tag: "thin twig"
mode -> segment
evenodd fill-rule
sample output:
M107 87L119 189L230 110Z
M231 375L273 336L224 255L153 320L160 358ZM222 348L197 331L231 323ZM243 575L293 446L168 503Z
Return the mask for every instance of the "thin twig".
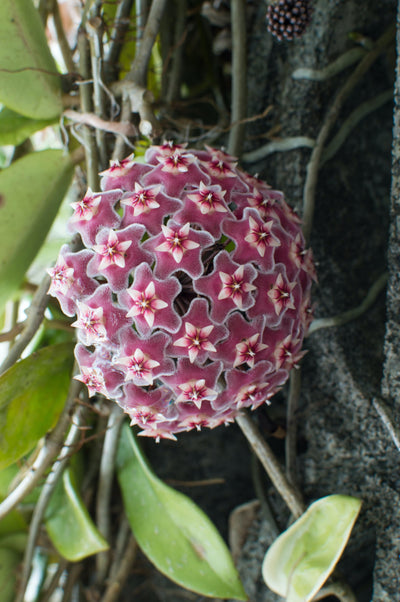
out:
M133 0L121 0L117 6L113 27L110 37L111 39L108 53L105 60L105 66L108 71L113 71L116 67L126 34L129 28L130 20L129 21L130 13L132 8Z
M320 167L321 167L336 154L350 133L362 119L385 104L393 99L393 90L390 89L360 104L349 116L343 123L339 131L326 147L321 158Z
M242 121L246 116L247 111L246 96L247 85L246 80L246 2L243 0L231 0L231 20L232 42L232 87L231 94L232 98L231 113L231 126L227 148L230 154L236 156L240 155L243 142L244 132L244 122Z
M64 409L55 427L47 436L44 443L33 464L21 481L15 488L0 504L0 520L3 518L16 506L36 487L62 447L63 443L64 435L71 421L71 412L76 400L78 397L83 384L76 380L72 380Z
M242 161L250 163L260 161L270 154L277 152L285 152L300 148L313 148L315 145L315 140L311 138L303 136L295 136L274 140L252 151L242 154Z
M52 12L55 29L59 48L60 48L64 63L66 68L69 73L73 73L75 70L75 65L73 59L72 53L66 36L62 22L58 4L58 0L53 0L52 7Z
M43 279L34 296L31 304L27 313L28 313L24 328L3 362L0 367L0 374L1 374L11 367L20 357L22 353L35 335L43 320L45 311L50 297L47 294L51 281L50 276L46 275Z
M5 342L12 341L17 335L21 333L24 328L25 324L25 322L21 322L14 325L11 329L6 332L0 333L0 343Z
M48 476L43 486L38 500L35 507L30 524L28 540L25 549L23 564L22 574L20 578L18 591L15 602L23 602L31 570L32 559L43 518L52 494L71 456L81 434L81 426L83 422L84 408L78 407L74 414L70 430L61 451Z
M151 6L146 24L137 54L134 59L129 73L127 74L126 79L133 82L139 87L146 88L148 68L154 43L160 27L161 18L168 0L153 0Z
M103 54L102 31L102 20L98 17L94 17L88 20L86 28L89 38L92 71L93 83L93 94L94 112L100 119L104 119L106 115L105 97L103 79L103 70L102 66ZM97 146L100 164L100 169L103 170L107 167L107 151L105 141L105 136L104 131L100 129L96 129L96 136Z
M248 413L242 412L235 418L237 423L248 440L252 449L258 457L272 482L275 487L285 502L295 518L300 517L305 509L301 496L297 489L288 481L281 466L267 443L263 438L253 420L249 417Z
M336 327L341 326L362 316L375 302L377 298L387 284L388 275L385 271L374 283L369 290L366 296L360 305L335 316L326 318L315 319L311 324L307 336L322 328Z
M177 0L175 9L176 11L176 19L174 35L174 41L171 62L171 68L169 72L169 77L167 89L165 96L165 101L169 106L178 96L180 86L183 54L183 43L186 36L185 28L186 22L186 18L187 4L186 0Z
M297 469L296 465L297 435L297 420L296 415L301 389L301 370L300 367L291 371L290 378L290 382L287 407L287 415L286 428L285 447L286 476L293 485L297 485Z
M105 539L109 541L110 535L110 503L114 473L115 461L122 423L125 416L121 408L117 404L113 404L110 414L104 440L99 473L99 481L96 502L96 520L98 529ZM101 582L104 580L108 566L110 555L106 552L96 555L97 581Z
M304 68L297 68L292 74L292 79L299 80L303 79L322 82L323 81L328 80L364 57L367 51L364 48L356 47L345 52L332 62L323 68L322 69Z
M55 591L59 586L60 580L67 568L69 563L64 559L60 559L59 563L56 571L52 577L50 582L46 590L40 599L40 602L50 602Z
M122 560L124 556L128 540L131 534L131 528L128 520L125 514L122 514L120 524L117 535L115 539L115 544L113 550L113 560L109 571L108 578L110 582L113 581L119 570Z
M307 166L307 172L303 195L303 231L306 241L309 242L312 226L315 203L315 196L318 176L318 172L323 151L327 138L335 122L339 112L345 100L371 66L395 37L396 26L392 24L378 40L371 51L364 57L339 91L325 118L316 140L315 146L312 152L310 160Z
M119 570L109 585L101 601L102 602L114 602L118 600L122 588L128 577L138 549L136 541L132 535L131 535L123 557L120 566Z
M90 64L90 52L85 30L81 28L78 33L79 67L81 77L85 83L80 86L81 109L83 113L88 113L92 112L92 85L87 82L91 79ZM92 131L86 126L84 126L84 141L87 175L87 185L93 190L99 190L99 175L98 154L95 137Z
M395 427L393 422L390 416L381 399L375 397L372 402L382 421L389 433L393 442L398 450L400 452L400 434Z

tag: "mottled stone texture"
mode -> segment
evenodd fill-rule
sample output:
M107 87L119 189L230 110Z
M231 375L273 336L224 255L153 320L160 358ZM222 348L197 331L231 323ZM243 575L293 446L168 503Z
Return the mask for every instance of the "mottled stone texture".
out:
M392 105L388 102L359 123L333 158L320 169L317 189L315 218L311 241L318 264L319 282L314 295L317 317L330 317L360 304L370 287L389 265L390 278L387 297L382 293L372 308L360 318L344 326L317 331L305 341L309 352L302 362L303 381L300 407L296 416L300 430L298 450L299 483L307 502L331 493L343 493L358 496L363 500L363 507L348 549L339 567L354 587L358 601L392 602L400 598L400 455L372 403L373 398L382 394L395 423L399 425L400 380L400 175L399 116L395 112L392 200L390 204ZM246 150L250 151L265 143L265 138L254 137L276 127L280 137L295 136L316 137L327 111L337 92L355 68L351 66L331 79L321 82L292 79L292 72L301 67L323 68L353 46L349 34L354 31L376 40L396 18L395 1L369 2L357 0L317 0L311 25L304 37L292 43L274 41L265 31L262 2L250 28L249 49L249 115L259 114L270 104L274 106L267 118L248 128ZM301 210L302 194L310 150L303 149L271 155L250 166L277 187L284 189L288 199ZM344 104L330 139L353 110L394 85L394 46L374 64ZM260 523L251 532L239 566L252 602L271 602L277 600L253 575L254 566L261 563L268 538L269 526L260 517Z

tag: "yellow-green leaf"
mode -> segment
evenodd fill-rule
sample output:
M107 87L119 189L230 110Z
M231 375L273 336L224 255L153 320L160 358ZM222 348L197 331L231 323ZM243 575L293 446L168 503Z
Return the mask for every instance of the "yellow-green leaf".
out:
M166 485L158 479L148 466L129 427L125 425L122 432L117 458L117 470L126 513L133 532L141 549L160 571L179 585L203 595L221 598L247 599L228 549L215 527L199 507L186 496Z
M73 477L72 470L69 468L64 471L61 479L53 494L46 513L46 528L54 546L63 557L70 561L78 561L89 556L108 549L108 544L96 528L88 512L76 487Z
M315 595L329 576L339 559L345 547L361 506L361 501L353 497L341 495L332 495L315 501L301 517L279 536L268 550L264 559L262 570L264 580L271 590L285 598L287 602L309 602Z
M33 4L32 0L0 0L0 102L17 112L34 119L53 119L62 113L61 88L61 81L48 46L43 26L38 13Z
M16 291L20 285L29 266L43 243L71 181L73 170L70 159L60 150L48 150L28 154L0 172L0 239L2 243L0 250L0 312L6 302Z
M73 364L73 343L63 343L41 349L16 364L0 376L0 469L5 468L30 451L36 444L55 424L65 402L69 386Z
M4 107L0 112L0 145L13 145L15 146L20 144L35 132L55 123L56 119L40 119L42 120L28 118L6 107Z

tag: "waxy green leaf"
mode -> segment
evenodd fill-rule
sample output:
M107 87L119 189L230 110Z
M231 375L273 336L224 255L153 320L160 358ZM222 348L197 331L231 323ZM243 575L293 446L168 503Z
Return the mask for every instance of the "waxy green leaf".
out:
M61 90L61 80L52 56L48 47L44 29L38 13L34 6L32 0L0 0L0 102L15 111L33 119L51 119L60 115L62 111Z
M35 132L55 123L57 123L55 119L47 120L49 119L32 119L15 112L5 106L0 112L0 145L13 145L15 146L20 144Z
M63 408L68 391L73 363L73 343L64 343L41 349L16 364L0 376L0 469L13 463L32 449L40 438L44 436L55 424Z
M13 163L7 168L0 172L0 239L2 243L0 250L0 312L6 302L16 291L20 285L29 266L43 243L71 181L73 171L70 159L60 150L47 150L29 154Z
M123 496L125 509L132 530L141 549L160 571L179 585L203 595L221 598L247 599L235 568L229 551L215 527L205 514L186 496L166 485L156 477L147 464L129 427L124 425L117 457L117 467L118 477Z
M54 546L63 557L70 561L77 561L97 553L108 549L109 545L96 528L88 512L76 487L71 468L67 468L64 472L53 494L46 512L45 519L46 528Z
M312 599L332 572L342 553L350 536L351 531L360 509L362 503L359 499L342 495L332 495L315 501L301 517L297 520L283 533L278 537L268 550L263 562L262 573L265 582L271 590L285 598L287 602L307 602Z

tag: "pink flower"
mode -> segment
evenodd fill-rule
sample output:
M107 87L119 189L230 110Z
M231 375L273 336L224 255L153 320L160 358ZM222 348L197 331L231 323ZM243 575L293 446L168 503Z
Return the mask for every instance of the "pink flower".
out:
M54 267L49 272L52 278L49 293L57 298L63 311L70 316L76 315L74 326L79 340L74 352L81 372L76 378L87 385L90 396L101 394L118 402L142 436L176 440L176 434L193 429L212 428L233 422L241 408L255 408L267 403L287 380L290 370L297 365L304 353L301 346L312 317L311 288L315 273L311 250L306 249L298 217L286 203L282 193L271 189L268 184L238 168L236 158L223 151L207 147L203 150L188 150L184 144L165 143L148 148L143 159L135 161L133 156L112 164L102 175L100 192L88 191L84 198L73 205L74 213L68 226L74 234L79 232L85 248L73 253L64 245Z
M84 303L77 301L78 319L71 325L80 330L80 335L85 345L91 345L106 340L107 336L105 325L103 307L92 308Z
M161 189L161 186L157 186L145 188L136 182L135 183L135 189L134 193L130 193L121 199L121 205L125 205L132 209L133 217L136 217L144 213L148 213L152 210L160 207L160 204L156 200L156 198Z
M171 254L174 260L177 264L181 263L184 253L189 250L195 249L199 247L199 243L189 239L190 222L179 228L174 229L163 225L161 227L166 242L164 242L155 247L155 251L167 252Z
M260 223L250 216L249 219L249 232L244 239L246 241L256 248L261 257L264 257L266 249L269 247L275 247L280 245L279 241L271 232L274 221L272 220Z
M284 281L282 274L280 273L277 278L275 283L272 288L268 292L268 296L273 302L276 314L278 315L285 309L295 309L295 306L293 302L292 291L296 284L295 282L290 283Z
M246 362L248 366L252 368L254 365L255 359L258 353L269 346L258 341L261 334L257 333L251 337L242 341L236 345L236 356L234 364L234 368Z
M193 278L197 278L203 273L203 266L200 253L205 248L211 245L214 241L210 234L192 229L189 223L182 226L170 220L167 224L162 226L162 233L145 241L142 245L143 249L154 253L156 260L155 275L160 278L166 278L174 272L178 270L183 270Z
M125 251L132 245L132 240L120 241L116 232L112 230L110 230L106 244L94 245L93 250L101 256L101 261L98 268L100 270L104 269L112 265L115 265L119 267L125 267Z
M182 320L182 327L174 337L173 342L173 347L178 350L170 352L179 355L187 355L192 364L196 359L200 362L204 361L209 355L209 353L216 351L215 343L226 335L226 330L223 326L215 325L208 316L208 311L206 299L195 299L191 304L189 310ZM179 348L184 348L181 352Z
M89 398L98 393L108 396L108 393L106 389L103 372L98 368L81 366L81 374L74 377L75 379L80 381L86 385L89 393Z
M137 384L153 385L153 369L161 365L157 360L153 360L139 348L137 348L132 355L115 359L114 363L126 367L126 375L125 380L127 381L131 380Z
M88 221L92 219L98 212L101 199L101 195L93 193L91 189L89 188L86 193L82 200L75 202L71 203L72 208L74 209L74 213L71 218L71 222L84 221Z
M68 266L65 259L60 255L56 264L53 268L48 269L47 271L51 278L51 284L47 293L54 296L59 292L66 296L69 288L72 286L73 282L74 268Z

